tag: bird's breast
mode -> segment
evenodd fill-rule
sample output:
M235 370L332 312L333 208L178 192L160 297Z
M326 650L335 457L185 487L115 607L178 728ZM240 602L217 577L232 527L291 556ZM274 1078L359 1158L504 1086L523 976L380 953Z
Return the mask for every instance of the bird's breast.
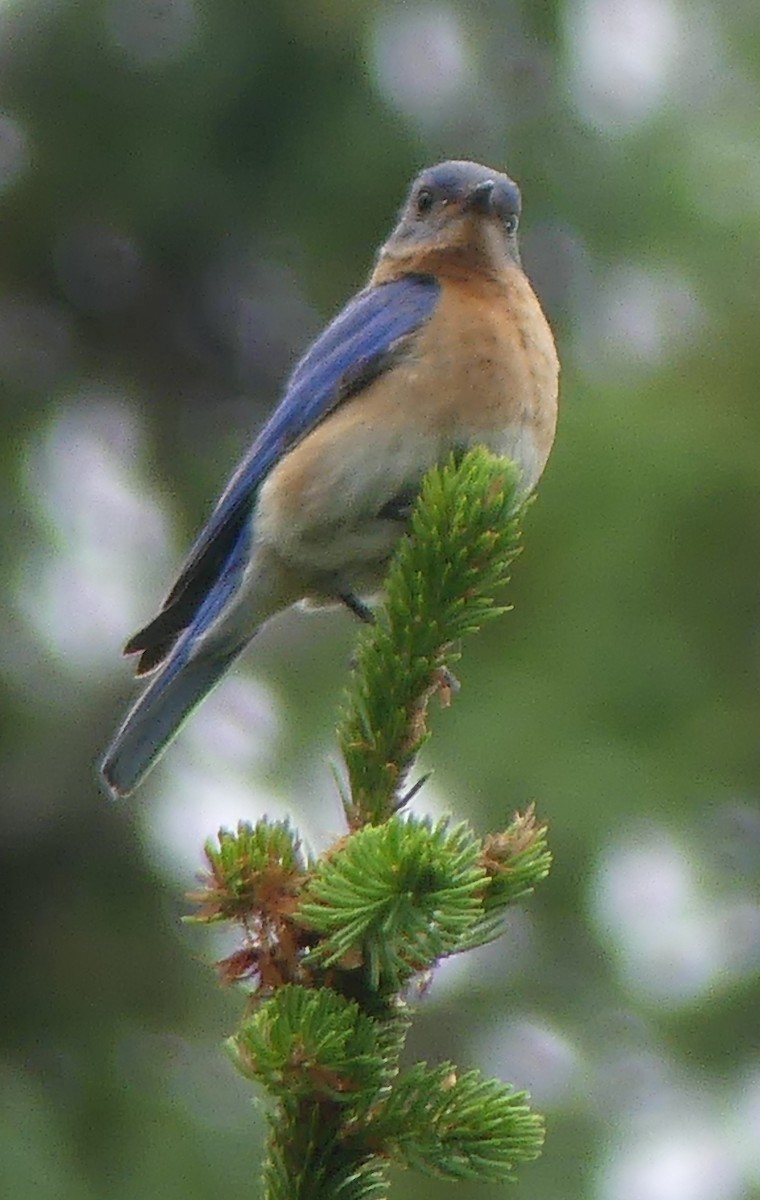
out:
M492 278L475 277L444 286L435 316L420 333L409 361L415 397L415 409L421 422L440 425L454 441L462 437L466 443L481 440L496 452L512 456L522 467L526 490L534 488L549 456L556 428L559 367L552 333L529 282L517 267Z
M518 270L498 282L444 286L435 313L386 372L340 406L275 466L262 487L256 512L256 536L297 558L309 539L340 539L341 532L371 520L392 498L413 489L427 469L455 450L479 443L518 462L526 492L535 487L550 452L556 426L558 365L552 334L527 280ZM392 528L382 536L392 540Z

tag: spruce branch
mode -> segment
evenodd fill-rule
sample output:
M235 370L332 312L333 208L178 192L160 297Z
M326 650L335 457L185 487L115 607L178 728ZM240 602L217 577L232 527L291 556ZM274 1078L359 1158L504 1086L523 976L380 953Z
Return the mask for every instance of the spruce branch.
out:
M543 1137L542 1120L528 1108L525 1095L476 1072L421 1063L402 1073L398 1065L412 1014L407 997L415 977L424 978L441 959L498 936L505 908L527 895L549 870L546 830L530 808L503 831L479 837L465 824L419 818L403 809L425 780L407 788L408 774L428 734L427 708L434 693L448 704L456 684L450 671L460 639L503 610L495 603L520 544L515 466L479 448L427 474L411 520L411 534L402 540L389 572L385 602L374 626L362 635L339 729L348 782L344 805L350 830L315 861L308 860L290 823L263 820L221 832L206 848L207 871L194 897L198 922L234 921L243 944L219 965L223 983L244 985L249 991L249 1013L226 1045L237 1070L266 1089L275 1101L263 1174L265 1200L380 1200L388 1191L386 1168L390 1161L450 1180L508 1181L518 1165L538 1155Z
M484 1079L479 1071L471 1070L460 1075L450 1063L431 1068L418 1062L397 1081L377 1118L377 1130L382 1136L390 1156L397 1162L449 1180L473 1179L496 1182L512 1179L515 1165L537 1158L543 1143L544 1132L542 1119L528 1108L526 1094L516 1092L494 1080Z
M202 905L193 920L207 923L249 916L254 911L273 904L275 896L284 898L297 894L298 879L303 876L306 864L297 835L287 822L272 822L264 820L253 826L246 822L239 822L236 833L220 830L217 845L209 839L204 847L209 872L203 876L204 889L189 895L190 899Z
M486 879L479 843L465 824L449 829L447 821L405 820L396 815L380 826L368 826L356 832L339 851L318 863L298 910L299 919L322 937L309 957L328 966L342 962L365 966L369 987L380 994L398 991L413 974L429 969L438 959L455 950L484 913L481 897Z
M524 814L516 813L509 827L504 831L488 835L483 842L483 864L488 877L488 885L484 898L486 913L501 910L530 894L536 885L548 875L552 858L546 842L547 826L536 822L535 805L530 805Z
M404 801L401 793L409 771L428 736L427 711L431 697L437 692L445 706L451 699L450 665L460 657L455 643L504 611L494 600L509 578L509 567L519 551L519 523L522 511L516 500L518 474L514 464L477 449L427 474L411 520L411 534L400 543L386 580L386 602L378 611L376 623L360 638L354 672L338 734L349 777L351 799L346 807L350 828L386 820Z
M548 875L553 859L546 842L547 826L536 822L534 805L530 805L524 814L516 813L506 830L490 834L483 839L480 860L486 874L486 885L481 897L483 909L483 917L456 949L460 952L484 944L499 936L502 926L502 919L506 909L532 893L534 887Z
M278 1098L301 1094L314 1097L326 1097L338 1104L367 1102L375 1098L386 1076L386 1070L379 1028L357 1005L329 988L310 989L302 986L290 985L279 989L268 1004L259 1008L227 1043L228 1050L241 1073L262 1083Z

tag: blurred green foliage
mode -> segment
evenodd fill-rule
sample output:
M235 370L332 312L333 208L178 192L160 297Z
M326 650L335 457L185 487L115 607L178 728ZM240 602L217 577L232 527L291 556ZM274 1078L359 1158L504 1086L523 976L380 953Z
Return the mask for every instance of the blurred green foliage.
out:
M266 4L228 0L29 0L0 10L0 359L4 580L0 611L3 932L0 1091L0 1195L70 1199L255 1195L263 1128L219 1047L236 1020L240 999L218 993L207 965L218 949L179 925L193 870L162 858L154 816L172 795L174 828L202 844L214 821L173 761L130 807L114 808L99 793L93 766L131 691L118 657L120 640L151 613L190 538L307 340L363 280L411 176L423 163L460 155L505 166L524 187L524 258L557 331L564 372L560 432L511 585L516 612L465 649L458 702L439 716L427 760L443 800L485 830L534 799L549 828L556 867L504 945L464 978L446 974L422 1004L413 1057L477 1065L529 1089L548 1120L547 1149L511 1194L548 1200L729 1200L760 1196L760 1078L756 1061L760 920L760 582L758 336L760 9L749 0L728 6L605 0L476 0L457 6L328 0ZM250 816L275 789L296 820L340 828L325 765L354 631L349 616L294 614L261 635L240 676L265 682L278 713L269 751L248 770ZM448 1187L398 1179L397 1196L443 1197ZM502 1194L458 1184L460 1197Z

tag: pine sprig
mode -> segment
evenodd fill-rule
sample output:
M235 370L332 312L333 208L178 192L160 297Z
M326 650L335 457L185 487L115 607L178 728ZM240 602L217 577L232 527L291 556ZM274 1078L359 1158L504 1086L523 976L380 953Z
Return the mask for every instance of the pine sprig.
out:
M456 684L450 672L460 639L503 610L495 602L519 545L517 475L513 465L479 448L427 475L406 537L394 557L377 623L361 639L339 733L351 792L344 800L350 831L314 862L308 860L288 822L242 823L206 845L208 869L196 899L199 922L234 921L242 933L243 946L219 965L224 983L244 983L250 992L249 1014L227 1047L239 1071L265 1088L275 1100L263 1177L266 1200L384 1200L389 1162L451 1180L511 1180L516 1165L537 1156L543 1139L542 1120L527 1107L524 1095L474 1072L421 1063L399 1075L399 1064L411 1013L405 996L413 976L428 972L439 959L497 936L504 908L527 894L549 869L545 830L530 808L504 831L479 839L468 827L399 813L417 788L403 792L408 773L427 735L427 707L435 692L446 703Z
M262 1083L274 1094L281 1097L297 1095L325 1097L338 1104L368 1102L375 1098L387 1075L378 1025L363 1013L358 1005L328 988L312 989L290 984L278 990L268 1003L260 1007L226 1044L236 1066L246 1076Z
M516 813L511 824L505 831L488 835L483 842L483 864L487 872L489 883L484 896L484 905L487 913L503 909L530 894L536 885L548 875L553 858L547 844L547 826L536 821L535 806L531 804L524 814Z
M543 1121L527 1105L525 1094L513 1091L497 1081L486 1079L475 1069L459 1075L450 1063L431 1068L420 1062L398 1078L377 1118L376 1130L383 1138L387 1153L397 1162L449 1180L475 1179L484 1182L503 1182L513 1178L515 1165L534 1159L540 1152L544 1137Z
M413 974L425 970L458 947L483 914L481 897L487 877L481 861L481 845L464 824L451 828L446 820L433 824L429 819L403 818L397 815L380 826L368 826L356 832L328 857L319 862L298 910L297 918L322 937L309 957L327 966L337 964L364 967L371 990L383 993L398 990Z
M534 805L530 805L524 814L517 813L506 830L487 835L482 844L481 862L485 870L487 881L482 895L483 911L482 919L461 942L457 952L465 951L493 940L502 933L502 918L506 909L532 893L536 885L548 875L553 860L546 841L547 827L536 822Z
M339 1110L331 1109L329 1105L300 1098L289 1097L280 1101L270 1121L270 1137L263 1172L264 1194L267 1200L380 1200L388 1194L387 1167L374 1151L365 1146L346 1146L338 1116Z
M243 946L217 965L223 984L245 982L267 991L299 979L305 939L303 930L294 923L293 918L307 873L307 863L296 834L287 821L277 822L265 818L253 825L240 821L235 832L220 829L216 843L208 840L204 850L209 869L201 876L202 888L188 895L200 907L188 921L211 924L221 921L236 921L243 931Z
M201 877L203 889L190 893L188 898L199 904L199 910L190 920L207 923L216 921L241 919L265 908L271 910L277 901L294 895L306 866L298 837L287 821L275 822L264 819L255 824L239 821L236 832L220 829L216 843L209 839L204 848L209 871Z
M452 680L447 667L459 657L453 644L502 612L493 599L509 579L509 567L519 551L518 473L513 463L477 448L468 452L458 464L453 457L445 466L427 473L411 521L411 535L403 540L393 560L386 584L386 602L378 611L376 623L361 639L338 737L347 768L352 796L346 811L351 828L384 820L398 807L405 778L427 736L427 706L436 691L448 702Z

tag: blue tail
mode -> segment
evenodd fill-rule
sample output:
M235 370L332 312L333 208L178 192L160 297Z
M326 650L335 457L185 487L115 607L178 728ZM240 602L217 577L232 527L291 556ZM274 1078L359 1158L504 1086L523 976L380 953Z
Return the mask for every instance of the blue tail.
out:
M130 711L108 750L101 766L102 775L113 796L125 796L134 791L176 734L187 717L218 682L247 644L247 639L236 646L205 646L193 657L188 657L188 647L180 642L165 665L155 677Z

